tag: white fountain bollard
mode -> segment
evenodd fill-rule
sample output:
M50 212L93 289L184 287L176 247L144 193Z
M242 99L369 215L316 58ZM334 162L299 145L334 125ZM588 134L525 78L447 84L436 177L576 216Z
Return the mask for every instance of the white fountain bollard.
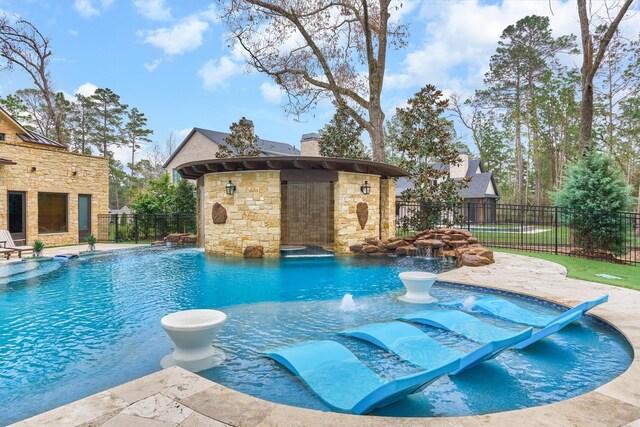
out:
M401 301L412 303L432 303L437 302L437 299L430 295L430 290L432 286L437 279L437 274L426 272L415 271L413 272L400 272L399 277L406 289L406 293L398 298Z
M165 316L161 320L161 325L174 343L174 352L161 359L161 366L165 368L176 365L193 372L198 372L221 364L225 358L225 352L212 346L212 341L217 335L222 325L226 320L226 314L220 311L204 309L195 309L176 312Z

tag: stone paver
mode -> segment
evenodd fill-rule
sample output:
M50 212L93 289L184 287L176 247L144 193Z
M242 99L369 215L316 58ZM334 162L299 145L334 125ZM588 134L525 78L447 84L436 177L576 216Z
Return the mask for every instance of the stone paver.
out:
M53 247L45 247L42 256L45 257L52 257L61 254L74 254L76 255L82 252L88 251L88 244L82 244L80 245L76 245ZM138 244L116 243L98 243L96 246L96 253L107 251L113 251L131 249L143 247L149 247L149 244ZM17 254L12 254L11 258L7 261L4 257L0 257L0 265L6 263L19 262L21 259L17 257ZM33 254L27 253L23 258L30 258Z
M496 263L488 266L473 268L465 267L442 274L441 280L521 293L568 306L609 293L609 302L593 309L590 313L612 324L626 336L634 349L634 359L627 372L595 390L568 400L544 406L477 416L437 418L403 418L358 416L322 412L272 403L237 392L176 367L167 369L45 413L16 424L21 427L56 425L131 426L175 426L186 427L209 426L382 426L472 426L487 425L527 427L532 426L619 426L640 427L640 292L567 278L564 267L545 261L518 255L495 253Z

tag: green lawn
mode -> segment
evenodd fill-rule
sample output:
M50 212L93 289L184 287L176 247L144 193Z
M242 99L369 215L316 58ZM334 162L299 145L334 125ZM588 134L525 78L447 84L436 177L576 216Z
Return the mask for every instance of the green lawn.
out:
M563 265L568 270L568 277L594 282L640 290L640 266L626 265L611 263L561 255L520 251L497 248L490 248L496 252L501 252L525 255L550 261ZM594 276L602 273L620 277L623 279L610 279Z

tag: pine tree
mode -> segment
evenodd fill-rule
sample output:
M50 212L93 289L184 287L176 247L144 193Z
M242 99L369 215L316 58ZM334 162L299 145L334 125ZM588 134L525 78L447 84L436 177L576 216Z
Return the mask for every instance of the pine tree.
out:
M320 131L321 138L319 143L320 155L327 157L347 158L358 159L371 159L367 153L360 137L363 129L347 112L344 108L338 107L330 122Z
M255 134L252 122L243 117L239 121L231 124L230 129L230 134L226 137L224 141L226 145L220 146L218 152L216 152L216 158L243 157L254 157L260 155L260 151L257 145L258 138Z
M140 148L140 143L151 142L149 135L154 134L151 129L146 128L147 123L147 119L144 114L134 107L129 111L127 113L127 118L128 120L124 128L125 137L131 148L130 179L133 180L137 167L135 159L136 150Z
M72 104L68 124L70 128L71 138L70 137L71 147L73 151L85 154L92 154L91 146L96 144L96 133L98 126L97 107L94 101L91 97L84 96L76 93L75 100Z
M101 147L103 157L110 157L111 153L109 149L113 145L117 146L121 145L122 125L122 117L128 107L120 102L120 96L115 93L109 88L98 88L90 98L96 105L98 121L97 136L97 140Z
M571 208L573 212L569 215L563 215L564 222L570 227L575 244L581 248L586 255L604 251L619 255L624 254L625 232L625 223L619 220L618 214L627 210L631 206L630 188L624 181L621 171L616 167L612 158L595 152L590 152L570 167L564 181L562 189L554 195L557 206Z

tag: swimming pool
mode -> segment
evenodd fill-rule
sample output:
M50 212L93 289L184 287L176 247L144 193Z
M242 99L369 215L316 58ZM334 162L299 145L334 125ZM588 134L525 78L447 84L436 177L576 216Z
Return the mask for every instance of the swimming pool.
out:
M377 372L392 377L416 370L368 344L335 335L336 331L376 321L386 321L415 310L415 306L398 302L394 298L403 292L396 273L408 270L439 271L449 266L422 258L345 258L285 259L277 261L219 259L188 249L152 249L58 263L43 263L36 268L14 267L14 276L4 277L0 290L0 357L3 362L0 371L0 424L16 421L160 369L159 360L171 351L171 344L158 322L167 312L192 308L219 308L229 316L216 344L228 353L225 365L201 373L206 377L240 391L277 402L322 410L328 409L291 374L259 353L270 348L311 339L334 339L345 345ZM373 412L373 415L440 416L486 413L550 403L588 392L622 373L631 361L631 352L625 340L609 327L588 317L522 352L508 351L496 359L453 378L440 379L419 395ZM438 283L431 293L442 301L481 294L478 289ZM467 352L478 345L457 336L425 327L428 334L442 343ZM506 297L523 306L550 314L561 312L557 308L510 296ZM356 311L340 311L340 300L346 292L355 295ZM512 329L516 326L483 315L482 319ZM42 267L50 270L37 277Z

